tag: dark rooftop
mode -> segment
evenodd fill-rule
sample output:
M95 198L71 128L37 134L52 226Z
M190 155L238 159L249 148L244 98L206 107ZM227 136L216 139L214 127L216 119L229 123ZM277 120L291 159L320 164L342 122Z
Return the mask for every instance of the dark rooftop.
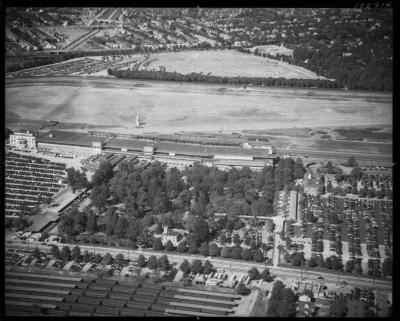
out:
M163 154L174 153L178 155L184 156L211 157L218 154L240 156L250 156L269 159L274 157L264 149L245 149L241 147L221 146L207 146L196 144L189 144L170 142L158 142L154 145L153 141L139 140L133 140L112 138L108 140L104 137L92 136L88 134L84 133L64 131L52 131L53 137L49 136L50 132L40 134L37 138L37 142L60 144L82 146L91 147L93 142L103 142L108 141L104 144L104 148L112 148L116 149L126 148L131 151L143 152L143 146L155 146L155 154Z
M90 135L84 133L64 131L54 131L41 134L37 137L37 142L48 143L61 144L81 146L92 147L92 142L103 142L107 139L103 137L88 136ZM50 133L52 133L53 137L49 137Z

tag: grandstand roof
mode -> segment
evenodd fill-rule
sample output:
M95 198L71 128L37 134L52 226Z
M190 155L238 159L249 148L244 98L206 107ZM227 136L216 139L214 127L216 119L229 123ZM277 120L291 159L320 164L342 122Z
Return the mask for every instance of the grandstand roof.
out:
M52 133L53 137L49 137L49 132L41 134L36 138L37 142L48 143L60 144L71 145L91 147L93 142L103 142L107 139L105 137L101 137L91 136L86 133L73 132L67 131L57 131L53 130Z
M126 148L132 151L143 152L143 147L155 145L155 154L165 154L174 153L178 155L200 157L206 157L210 158L215 155L228 155L246 157L251 157L270 159L275 156L268 155L268 151L264 149L246 149L241 147L225 146L207 146L196 144L192 144L172 142L159 141L155 143L151 141L143 140L124 139L112 138L107 140L107 137L92 136L86 133L82 133L65 131L52 131L53 137L49 137L49 133L40 134L37 138L37 142L91 147L93 142L103 142L105 148L112 148L116 149Z
M220 154L240 156L250 156L266 158L272 158L265 149L245 149L241 147L221 146L205 146L197 144L188 144L162 141L155 144L155 154L162 153L166 154L171 153L194 156L209 157ZM129 150L141 152L143 151L143 147L153 145L153 142L144 140L133 140L112 138L105 143L105 148L128 148Z

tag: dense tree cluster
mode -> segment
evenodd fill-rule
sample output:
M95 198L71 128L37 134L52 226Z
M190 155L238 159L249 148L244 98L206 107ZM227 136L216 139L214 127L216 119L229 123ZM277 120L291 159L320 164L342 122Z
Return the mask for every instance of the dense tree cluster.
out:
M118 172L113 172L110 163L102 163L92 180L93 189L91 195L92 204L105 214L106 226L100 229L97 222L97 216L91 212L81 213L75 208L62 218L60 225L60 233L68 237L74 237L85 231L92 233L104 230L107 236L129 240L131 246L151 247L157 251L176 251L183 253L198 254L261 262L265 260L264 254L269 248L253 235L248 235L242 241L237 234L227 235L244 226L244 222L239 217L240 215L265 216L274 216L273 206L276 192L285 188L294 188L294 179L304 176L304 169L301 161L289 158L278 161L276 167L266 167L260 172L252 172L247 166L240 169L233 168L226 172L215 167L207 167L196 164L183 170L172 168L167 170L166 166L156 161L145 167L139 167L122 162ZM149 228L155 223L155 234L160 234L164 226L171 228L185 228L188 232L185 240L176 247L170 241L163 245L160 239L155 239ZM218 236L221 247L212 242ZM178 241L185 237L180 233ZM214 215L218 212L224 215Z
M86 177L85 173L83 173L78 170L76 170L72 167L67 169L66 168L68 183L72 188L73 192L77 190L81 190L86 188L89 187L89 183Z
M310 13L309 9L298 8L289 13L283 11L279 13L272 9L260 9L247 11L243 22L234 22L234 28L259 28L260 32L269 33L273 29L279 29L291 30L285 33L285 38L279 31L271 42L276 43L284 42L285 46L293 50L293 57L280 55L267 57L280 60L303 67L325 77L338 80L342 84L350 89L381 90L392 90L393 48L393 16L390 10L386 9L380 10L358 10L350 9L353 12L341 12L349 9L318 9L319 12ZM262 23L267 15L275 23L271 25ZM258 37L259 44L265 44L265 38ZM289 20L291 27L287 27ZM257 40L253 40L254 44Z
M194 259L191 264L190 264L188 260L185 259L178 268L185 274L183 275L187 275L190 273L196 274L201 273L207 274L211 273L215 271L215 269L211 263L211 262L207 260L203 263L202 261L198 259Z
M82 233L87 230L87 216L85 213L81 212L75 207L73 207L70 212L66 215L62 216L59 226L59 231L60 235L64 235L68 237Z
M269 307L267 312L269 317L294 317L296 313L296 305L297 297L290 288L285 288L285 285L280 281L276 281L273 287L271 295Z
M171 192L178 192L181 187L180 182L175 180L176 186L172 186L175 177L171 177L167 183L165 167L156 161L145 169L137 168L132 164L125 163L121 164L120 169L111 179L109 185L109 189L112 196L119 202L123 202L125 206L125 211L129 217L143 218L146 212L149 207L158 213L166 213L170 208L170 203L167 194L167 186L171 186Z
M303 176L304 170L302 164L291 159L286 159L278 162L275 173L273 167L265 167L261 173L253 173L246 166L240 170L233 168L227 172L213 167L207 167L196 165L181 171L174 168L167 171L165 166L155 161L146 168L135 168L133 164L122 163L119 170L110 181L107 187L115 202L123 202L128 217L142 218L149 213L157 214L175 211L189 210L193 218L186 225L187 229L202 230L201 221L195 221L194 216L211 216L216 212L229 213L222 225L227 225L229 230L235 228L236 220L231 216L246 215L273 215L274 190L281 190L285 186L293 187L293 179ZM99 200L106 201L108 194L103 182L94 185L102 188L92 190L92 201ZM179 225L177 221L173 222L173 217L169 216L164 220ZM194 221L197 226L191 225ZM204 237L199 238L204 241Z
M241 281L236 287L235 290L236 293L240 295L244 295L244 296L249 294L252 291L246 287Z
M266 78L258 77L235 77L219 76L194 72L189 74L184 74L175 72L148 70L126 70L108 69L108 74L118 78L135 79L144 79L170 81L189 82L201 82L222 84L235 85L258 85L263 86L286 87L315 88L343 88L343 84L341 82L334 80L334 81L322 79L300 79L294 78L288 79L280 77L281 78L274 78L270 77Z
M14 228L20 231L24 230L24 229L32 224L32 222L25 216L27 215L21 215L16 218L17 219L7 218L5 220L5 228Z

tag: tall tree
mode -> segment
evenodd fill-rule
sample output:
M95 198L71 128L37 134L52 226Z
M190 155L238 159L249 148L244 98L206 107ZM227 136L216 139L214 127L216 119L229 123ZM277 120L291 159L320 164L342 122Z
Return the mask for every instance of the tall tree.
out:
M248 261L253 259L253 255L251 249L245 248L244 250L243 248L242 255L242 259Z
M123 254L120 253L115 256L115 260L116 264L121 265L123 265L124 262L124 258Z
M220 250L220 248L216 243L212 242L209 247L209 255L213 257L218 256L219 256L221 248Z
M79 246L75 246L72 250L71 257L72 255L72 259L79 261L81 260L81 251Z
M61 251L60 256L64 261L69 261L71 258L71 252L69 246L63 246Z
M207 242L203 242L200 247L199 250L202 255L207 256L209 255L209 244Z
M268 282L272 281L272 277L270 273L270 270L267 268L265 268L261 274L261 279L262 277L263 281Z
M241 242L240 237L236 232L233 236L233 242L235 245L239 245Z
M205 274L209 274L213 272L214 270L214 268L210 261L206 260L203 265L203 273Z
M231 256L231 250L229 246L224 246L221 250L221 254L220 252L221 257L226 258L230 258Z
M138 258L137 263L139 267L145 267L146 265L146 260L145 258L141 253Z
M251 268L248 272L248 276L249 275L251 280L256 280L260 279L261 276L257 268L255 267Z
M162 255L164 256L161 256L158 260L157 266L163 271L167 271L168 270L170 266L168 258L166 255Z
M58 259L60 258L60 251L58 247L58 246L53 244L51 247L51 256L52 254L53 258Z
M103 183L99 185L95 185L91 193L91 198L93 205L102 210L106 208L107 202L107 200L109 196L109 191L108 186L104 183Z
M136 242L138 238L142 231L142 226L141 222L137 219L133 217L132 216L129 220L128 226L126 230L126 237L127 237L131 240Z
M160 251L164 249L162 248L164 248L162 243L161 238L156 238L154 242L153 243L153 249L156 251Z
M117 222L115 226L114 233L117 237L121 238L125 237L126 220L125 219L123 216L119 216Z
M241 259L242 257L242 252L243 250L241 246L234 246L233 248L232 246L231 253L231 257L234 259Z
M170 251L175 251L175 247L172 242L171 240L168 240L165 245L165 250Z
M240 295L246 295L250 293L250 290L246 288L246 287L241 281L237 286L235 290L236 293Z
M36 246L34 250L33 254L36 259L39 259L40 257L40 251L38 247Z
M90 211L88 215L87 224L87 231L92 234L97 232L98 231L97 218L96 214L94 212Z
M254 254L254 260L258 262L263 262L264 260L264 256L261 250L259 249L257 249Z
M203 271L202 261L197 259L196 259L192 261L192 263L190 267L191 272L196 274L198 273L202 273Z
M152 270L156 269L158 265L158 261L156 257L154 256L150 256L147 262L147 267Z
M181 253L183 253L187 252L188 248L187 247L186 241L183 241L179 243L177 247L177 251Z
M189 273L190 271L190 263L185 259L181 264L179 268L185 275Z
M112 262L112 258L111 254L107 252L103 257L102 262L106 265L110 265Z

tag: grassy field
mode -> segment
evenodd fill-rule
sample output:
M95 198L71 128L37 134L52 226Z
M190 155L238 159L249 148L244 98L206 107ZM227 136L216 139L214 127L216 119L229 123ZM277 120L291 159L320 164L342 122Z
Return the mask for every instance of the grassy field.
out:
M318 77L315 73L300 67L292 65L279 61L240 52L233 50L214 50L210 51L188 51L151 54L147 62L152 62L146 66L146 62L139 68L150 70L152 69L159 70L162 65L170 72L176 72L184 74L189 74L193 72L223 76L227 76L234 77L238 76L247 77L273 77L315 79L319 78L324 79L324 77Z
M392 123L392 95L376 94L376 99L371 99L371 93L333 92L321 91L312 96L306 96L306 90L292 89L258 88L252 87L245 89L241 87L227 86L221 91L221 87L204 84L185 84L144 81L139 83L126 80L92 79L79 79L74 84L74 78L67 77L68 83L63 83L61 77L52 79L40 78L29 84L19 84L17 79L6 84L6 125L13 127L17 122L54 120L62 122L64 126L79 130L83 123L103 131L106 126L108 131L140 133L151 132L170 133L182 131L218 131L267 130L275 128L283 128L327 126L349 126L362 125L375 126ZM140 116L144 123L142 128L135 128L135 115ZM352 109L352 113L342 111Z

